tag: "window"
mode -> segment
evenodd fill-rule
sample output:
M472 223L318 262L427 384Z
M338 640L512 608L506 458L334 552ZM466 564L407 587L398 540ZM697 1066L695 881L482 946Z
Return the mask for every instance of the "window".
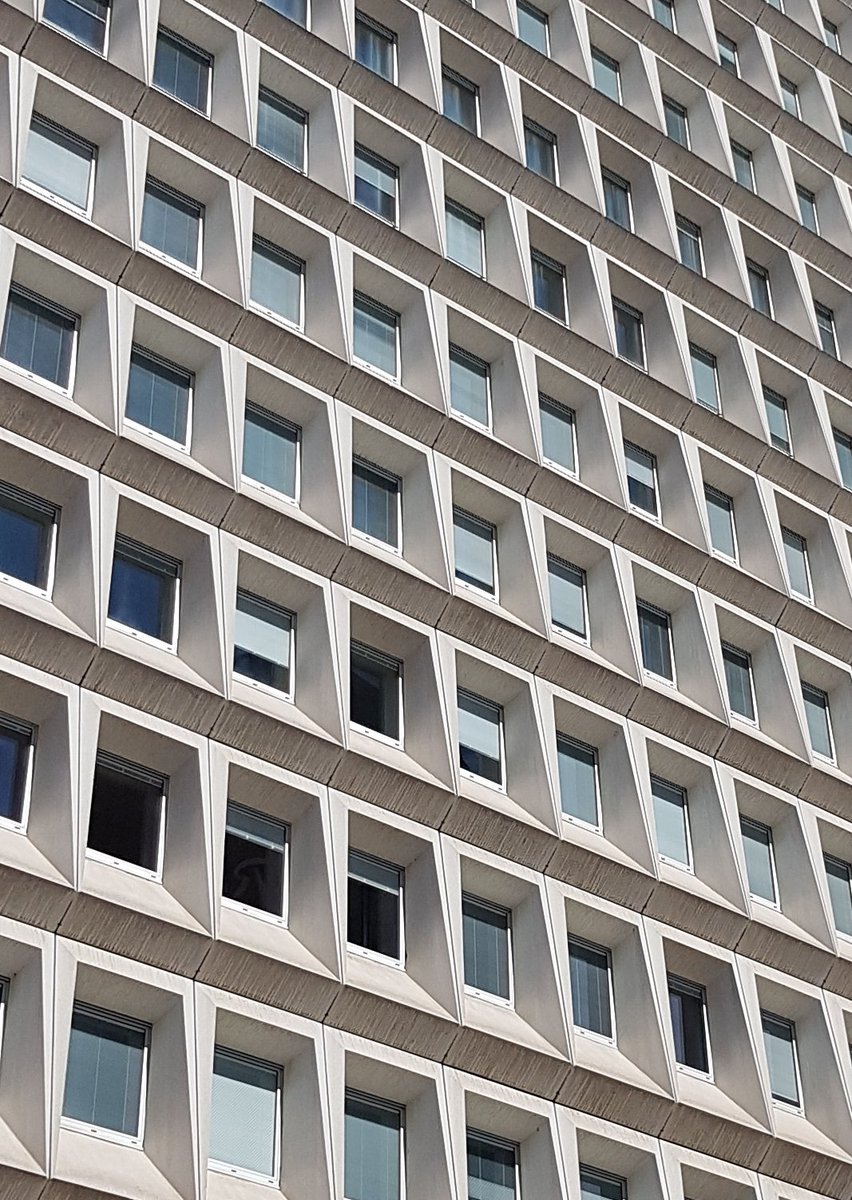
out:
M580 567L548 553L547 560L550 606L552 623L559 628L575 634L582 638L587 637L586 604L586 581L585 572Z
M580 1200L627 1200L627 1184L624 1179L611 1173L586 1166L581 1163L579 1167L580 1183Z
M496 598L497 592L497 574L496 570L497 534L495 526L457 507L453 511L454 537L455 579Z
M852 436L834 428L833 433L834 442L839 464L841 480L844 487L852 490Z
M801 117L798 86L791 80L783 76L779 76L779 80L783 107L789 114L797 118Z
M134 346L131 353L125 412L126 419L182 447L187 447L189 442L190 409L194 382L193 374L139 346Z
M802 692L809 735L813 751L817 756L833 761L834 757L833 741L830 717L829 697L825 691L815 686L802 681Z
M303 261L256 234L253 238L250 287L250 298L253 303L295 325L300 325L302 318L302 300L305 265Z
M673 783L651 776L651 788L658 853L663 860L684 867L691 868L691 849L688 820L687 794L685 790Z
M764 1045L767 1061L772 1099L792 1107L801 1108L795 1026L792 1022L763 1010L761 1015Z
M277 1184L279 1173L279 1137L281 1102L281 1070L278 1066L217 1045L214 1052L210 1117L209 1161L212 1168L273 1184Z
M211 55L178 35L161 27L158 31L153 76L153 85L204 115L208 112L210 80L213 62Z
M133 1141L142 1140L147 1064L150 1026L140 1021L108 1012L76 1001L72 1014L62 1112L63 1122L92 1131L108 1131Z
M30 788L34 752L35 730L28 723L0 714L0 819L18 826L25 826Z
M488 363L455 345L449 344L450 400L452 411L486 427L490 427L490 368Z
M840 54L841 50L840 39L838 27L835 23L823 17L822 22L825 44L836 53Z
M293 614L266 600L238 588L237 592L234 631L234 674L287 696L292 694L291 668L294 625Z
M620 69L619 62L592 45L591 50L593 82L593 86L616 103L621 103Z
M518 33L520 40L545 55L549 55L549 19L547 14L524 0L518 0L517 7Z
M288 826L270 817L229 801L227 805L222 891L223 898L240 908L266 914L281 920L285 915L288 833Z
M109 12L109 0L45 0L43 12L44 20L93 50L103 52L105 47Z
M76 314L14 284L10 287L0 350L0 357L27 372L67 390L71 389L74 354L79 321Z
M612 302L617 352L618 356L645 370L645 355L643 314L636 308L614 297Z
M299 171L305 171L308 113L265 88L261 87L259 91L257 135L257 146L279 160Z
M734 168L734 175L737 183L751 191L755 191L755 181L752 151L740 144L732 140L730 144Z
M308 8L308 0L263 0L269 7L283 16L304 28L307 28Z
M372 856L350 849L348 859L348 880L347 939L348 945L397 963L404 961L403 936L403 872L395 866Z
M670 682L674 682L670 617L668 613L646 602L639 600L637 606L642 662L645 670Z
M722 643L722 652L729 706L732 712L752 722L756 721L756 714L752 678L752 669L750 655L738 648L726 643Z
M675 32L675 10L673 0L652 0L653 18L666 27L670 31Z
M402 1200L401 1181L403 1174L403 1138L404 1108L347 1089L345 1101L344 1138L344 1200Z
M394 549L400 549L401 479L361 459L355 458L352 464L352 523L354 528L368 537Z
M736 561L737 551L733 499L727 494L705 484L704 493L712 549Z
M243 454L243 475L263 487L292 499L297 499L300 437L299 428L275 414L247 401L245 411Z
M725 35L717 31L716 35L717 43L717 48L721 67L732 75L739 76L737 43Z
M852 866L847 862L826 854L824 860L829 894L836 931L852 938Z
M531 252L531 262L534 304L537 309L565 323L567 319L566 306L565 275L564 266L533 248Z
M96 759L87 841L87 853L115 865L136 868L147 875L160 876L162 867L167 781L164 776L100 750Z
M108 619L125 628L171 646L175 639L180 566L178 561L119 534L115 540L108 609Z
M356 9L355 18L355 57L358 62L386 80L393 82L396 74L396 36L394 32Z
M517 1200L519 1185L519 1153L516 1144L477 1131L467 1130L467 1200Z
M656 459L654 455L633 443L624 441L624 450L629 502L631 506L655 517L659 515L657 495L657 470Z
M472 693L459 688L457 698L458 714L459 762L462 771L479 779L503 787L503 712L500 706Z
M710 1073L706 1013L706 990L701 986L673 976L668 976L669 1005L676 1063L706 1076Z
M611 991L611 958L609 949L569 935L568 942L573 1021L577 1029L614 1041L614 1024Z
M821 348L826 353L836 358L838 355L837 351L836 330L833 310L815 301L814 305L817 324Z
M769 317L773 316L769 277L769 273L763 266L747 258L746 262L748 278L753 307L759 312Z
M397 372L399 314L356 291L353 306L353 356L361 363L375 368L385 374L396 378Z
M817 217L816 197L813 192L801 185L797 184L796 189L801 220L804 227L815 234L819 233ZM832 348L828 353L835 353Z
M398 171L395 165L362 146L356 143L354 150L354 196L356 204L392 224L396 225L397 213L397 199Z
M600 829L600 819L598 799L598 758L596 748L557 733L557 754L561 808L563 815L598 830Z
M464 962L464 979L466 987L479 994L511 1001L512 996L510 930L510 910L465 893L462 898Z
M688 149L690 145L687 108L666 95L663 95L663 102L666 130L668 136L680 145Z
M55 506L12 485L0 483L0 576L23 582L40 591L49 591L52 583L54 548L59 512Z
M539 393L539 413L542 438L542 449L543 457L546 461L562 468L572 474L576 473L575 414L573 410ZM852 462L849 471L852 473Z
M97 151L93 144L35 112L31 122L22 174L25 180L53 198L58 198L85 212L89 211L91 201L93 170Z
M772 832L768 826L752 819L740 815L740 825L749 891L751 896L774 906L778 904Z
M355 725L378 734L395 743L402 743L402 665L398 660L353 641L350 653L350 721Z
M147 246L196 271L200 268L200 234L204 210L203 205L180 192L149 176L146 181L140 236L140 241Z
M681 215L676 215L676 223L680 260L683 265L698 274L703 275L704 271L701 227Z
M852 153L852 122L842 117L840 119L841 130L844 148L847 152Z
M811 581L806 540L790 529L782 526L781 530L785 559L791 591L800 598L810 601L812 597Z
M697 402L715 412L720 412L719 390L716 355L690 342L689 350L692 376Z
M605 216L618 225L628 230L632 230L632 219L631 190L629 182L620 176L606 169L602 169L602 183L603 187Z
M479 276L484 276L484 222L480 216L451 200L447 199L445 203L445 214L447 258Z
M764 405L771 443L773 447L788 455L792 455L792 447L789 422L787 402L785 398L771 389L763 387Z
M443 97L443 115L455 123L475 134L478 132L478 105L479 95L477 86L471 81L449 69L445 68L442 75Z
M556 136L541 126L530 120L524 119L524 126L526 164L529 169L555 183L557 179L556 148Z

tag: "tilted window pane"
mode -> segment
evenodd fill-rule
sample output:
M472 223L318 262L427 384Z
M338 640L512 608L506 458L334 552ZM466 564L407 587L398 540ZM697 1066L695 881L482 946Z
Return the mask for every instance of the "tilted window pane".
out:
M63 388L69 387L78 321L77 316L12 284L9 291L0 354L5 360Z
M791 591L801 597L811 599L812 593L806 540L794 531L782 526L781 531L785 558Z
M722 644L722 652L729 704L732 712L751 720L755 720L755 713L751 673L751 662L748 654L732 646Z
M479 991L506 999L510 999L509 911L464 894L462 905L463 916L464 978L466 985Z
M754 177L753 160L751 151L737 143L731 142L731 149L733 161L735 178L738 183L749 190L754 192Z
M570 631L582 637L586 637L585 591L585 573L580 567L548 554L548 575L551 615L552 622L559 627Z
M620 102L620 71L618 62L602 51L592 46L591 50L594 87L615 102Z
M356 204L392 223L396 223L397 195L397 168L391 163L370 151L365 147L356 144L354 155L354 195Z
M287 826L269 817L229 802L227 807L222 890L224 896L238 904L278 917L283 916Z
M494 783L502 784L502 711L499 706L460 688L457 696L458 710L459 759L461 768Z
M656 466L656 459L654 455L633 443L624 442L624 450L629 500L630 504L654 516L658 516Z
M262 238L255 236L252 247L250 291L252 301L294 324L300 324L302 315L302 286L304 270L304 262Z
M852 436L835 428L833 432L834 442L840 469L841 480L844 487L852 490Z
M99 751L96 762L87 841L87 848L113 860L136 866L153 874L160 870L160 843L167 781L156 773Z
M214 1162L255 1174L270 1180L277 1177L277 1144L278 1136L280 1071L277 1067L216 1045L214 1052L210 1120L209 1158Z
M354 459L352 471L353 528L394 548L399 548L399 510L401 481L396 477L359 459Z
M524 121L526 164L529 169L554 183L556 179L556 140L553 134L531 121Z
M344 1195L347 1200L400 1200L400 1175L402 1140L402 1109L347 1092L345 1104L344 1139Z
M698 225L684 217L677 216L676 221L680 258L681 264L698 274L703 274L704 270L703 263L701 230Z
M610 983L610 956L607 949L569 936L569 956L573 1017L574 1024L579 1028L610 1039L613 1035Z
M826 353L836 358L837 354L836 328L833 310L815 301L815 312L821 348Z
M398 661L369 648L353 642L350 653L350 720L395 741L400 738L400 688L401 666Z
M632 216L630 186L628 182L622 178L607 170L602 170L602 177L605 215L608 219L628 230L632 229Z
M637 604L642 662L646 670L670 681L674 679L672 656L670 621L669 615L639 600Z
M669 30L675 32L675 24L674 5L673 0L653 0L653 14L655 19L662 24Z
M542 437L542 450L544 458L572 473L576 472L575 426L575 414L572 410L545 396L540 394L539 399L539 412Z
M566 309L564 269L558 264L537 252L532 250L531 259L534 303L535 307L563 322L566 320Z
M401 898L402 872L394 866L350 849L348 863L348 882L347 939L350 944L394 960L399 960L401 949Z
M269 90L261 88L259 93L258 110L257 141L258 147L301 172L305 169L305 146L308 117L305 112Z
M182 446L186 445L190 402L193 385L193 375L140 347L132 349L125 413L126 418Z
M470 584L491 595L496 592L495 557L496 531L493 525L457 508L453 510L455 575L458 580Z
M581 1162L580 1167L580 1194L581 1200L627 1200L627 1190L626 1181L617 1176L585 1166Z
M258 406L246 402L243 454L243 475L290 498L295 498L297 490L297 477L300 430L295 426Z
M355 25L355 57L358 62L386 80L393 81L395 73L395 53L396 39L393 32L362 14L356 12Z
M196 110L207 113L209 84L213 58L203 50L164 28L159 28L157 38L153 77L154 85Z
M772 833L769 827L740 815L740 824L749 890L751 894L773 904L777 903L773 857Z
M702 987L669 976L668 985L669 1003L676 1062L693 1070L705 1073L709 1071L709 1060L706 1037L705 1018L705 995Z
M768 316L772 316L772 305L768 272L758 264L747 260L747 269L753 307L759 312Z
M146 1045L148 1027L139 1022L119 1018L82 1004L75 1004L72 1015L62 1116L89 1126L135 1137L141 1134L140 1122Z
M513 1200L516 1196L517 1150L514 1145L468 1131L467 1136L467 1200Z
M108 618L163 642L171 643L174 628L176 587L179 573L179 563L132 540L119 535L115 543L108 610Z
M835 928L840 932L852 938L852 868L849 863L825 854L824 861Z
M733 501L731 497L709 486L705 486L705 499L710 535L711 544L714 550L731 558L736 558L736 546Z
M549 54L549 19L547 14L527 3L519 2L517 5L518 33L520 40L545 55Z
M813 751L825 758L833 759L834 755L830 721L829 699L826 692L802 681L802 692L809 734Z
M693 381L697 402L716 412L720 411L717 365L716 356L694 344L690 343L690 358Z
M795 1028L794 1023L763 1011L761 1015L765 1050L767 1059L772 1098L799 1108L800 1102L796 1053Z
M45 590L48 584L54 531L58 518L58 510L51 504L10 485L0 483L0 574Z
M687 794L682 788L652 776L651 786L658 851L661 857L687 866L691 864L691 856L688 832Z
M452 71L445 70L442 77L443 91L443 116L473 133L477 133L478 121L478 90L475 84Z
M763 389L765 411L770 435L771 444L776 448L788 454L792 451L786 398L768 388Z
M717 47L722 68L735 75L739 75L737 46L734 41L725 35L717 32Z
M34 737L33 727L25 723L0 715L0 818L19 824L23 817Z
M483 222L481 217L448 199L445 206L447 258L478 275L483 275Z
M197 268L199 257L199 239L203 210L203 205L150 177L146 182L140 237L142 242L188 267Z
M619 300L613 300L613 314L615 330L617 355L638 366L644 368L645 364L643 317L641 312Z
M356 293L354 300L353 313L354 353L357 358L389 375L397 376L397 342L398 316L369 298Z
M95 153L95 146L44 117L33 114L29 133L22 177L48 192L83 210L88 208Z
M450 397L452 409L486 427L490 425L490 368L488 363L465 351L457 346L449 345Z
M557 753L561 807L563 814L597 828L600 824L597 781L597 751L592 747L557 734Z
M805 228L816 234L818 230L816 199L814 193L798 184L796 189L802 223Z
M109 0L45 0L43 14L44 19L90 48L102 52L105 45L109 8Z
M796 117L800 116L798 89L797 85L781 75L779 79L783 106L787 112Z
M239 589L237 593L234 629L234 673L242 676L286 694L290 692L290 670L293 622L292 614L265 600Z
M664 96L663 101L667 135L680 145L689 148L689 132L687 108L668 97Z

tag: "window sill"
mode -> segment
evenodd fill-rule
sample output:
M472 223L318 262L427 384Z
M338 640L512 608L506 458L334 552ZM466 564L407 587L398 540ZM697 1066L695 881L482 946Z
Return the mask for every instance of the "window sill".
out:
M106 623L106 629L129 637L144 644L162 651L171 655L177 655L177 642L168 643L138 630L107 618Z
M81 206L21 176L19 186L21 190L53 205L58 208L72 215L78 220L82 220L88 223L92 223L92 206L91 202L86 206Z
M136 865L87 848L85 852L85 858L89 861L99 863L141 880L163 886L162 875L162 869L151 871Z
M235 901L228 897L222 896L222 907L239 914L262 922L273 927L287 929L288 925L288 918L286 914L278 915Z
M202 266L199 254L199 261L194 265L188 264L147 243L143 242L140 237L137 249L152 259L181 272L197 280L201 280Z
M352 943L347 942L346 947L347 952L356 956L360 959L393 969L405 973L406 969L404 960L387 956Z
M350 729L355 732L390 748L402 751L404 751L404 740L402 737L398 738L393 738L380 732L355 722L350 721Z
M256 691L260 692L265 695L291 705L295 705L294 691L285 692L272 686L243 675L235 671L232 674L233 682L237 682Z
M79 1122L70 1118L61 1117L60 1129L111 1143L130 1149L143 1151L143 1137L139 1135L131 1136L100 1127Z
M242 1168L233 1166L213 1160L208 1160L208 1167L209 1171L262 1186L274 1188L279 1188L279 1177L271 1177Z

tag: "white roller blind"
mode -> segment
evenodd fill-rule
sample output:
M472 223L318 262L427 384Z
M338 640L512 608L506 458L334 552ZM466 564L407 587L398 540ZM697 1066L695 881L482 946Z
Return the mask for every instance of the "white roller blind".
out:
M215 1048L210 1125L210 1158L217 1163L252 1172L270 1179L277 1177L277 1145L279 1073L277 1068L221 1048Z

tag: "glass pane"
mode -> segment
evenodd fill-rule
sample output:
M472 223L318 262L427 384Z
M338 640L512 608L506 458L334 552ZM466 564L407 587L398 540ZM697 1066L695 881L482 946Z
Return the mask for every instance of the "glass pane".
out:
M490 423L489 388L489 367L487 363L474 357L457 347L451 346L449 354L450 386L451 405L453 410L487 427Z
M561 267L551 263L535 252L532 252L532 269L534 304L537 308L563 322L566 320L565 305L564 273Z
M57 513L48 511L46 506L30 504L24 494L1 489L0 494L0 573L39 588L45 588L48 582L49 562L53 529Z
M477 132L478 97L475 85L448 72L443 73L443 115L473 133Z
M626 1186L624 1181L614 1176L585 1167L581 1163L580 1168L580 1190L581 1200L623 1200L626 1196Z
M151 872L158 872L160 865L160 838L165 782L161 779L155 782L136 773L131 769L123 769L100 756L96 763L87 842L88 848L116 860L137 866Z
M732 711L750 720L755 720L755 714L752 690L751 671L751 663L748 654L730 646L723 646L722 650L729 704Z
M203 112L207 112L207 104L211 59L207 54L165 30L159 29L157 39L153 78L154 85L191 107Z
M217 1047L214 1052L210 1121L209 1155L211 1160L258 1174L271 1180L276 1174L276 1150L277 1146L279 1069Z
M469 1132L467 1136L467 1158L468 1200L514 1200L516 1193L516 1151L513 1146L486 1139Z
M657 516L656 465L655 455L629 442L625 442L624 449L629 501L634 506L652 515Z
M767 316L772 316L770 291L768 274L763 268L755 264L748 264L748 275L753 306L758 311Z
M279 917L283 915L286 826L262 815L229 803L227 807L227 819L224 850L223 895L238 903Z
M619 66L616 61L592 46L593 83L595 88L603 93L616 102L620 102Z
M399 546L399 501L400 481L393 477L356 459L353 463L353 515L352 520L354 528L374 538L395 548Z
M807 544L804 538L789 529L782 527L782 538L791 591L807 599L811 599L811 590L810 577L808 565Z
M37 298L11 287L4 324L0 355L8 361L63 388L68 388L77 322L73 315L60 312Z
M630 186L626 181L604 170L602 177L605 207L605 214L608 219L626 229L632 229L632 220L630 194Z
M400 737L400 664L354 644L351 649L350 672L350 721L395 740Z
M687 110L681 105L665 96L663 98L667 135L681 145L688 148L689 142Z
M45 0L43 14L44 20L50 22L90 48L103 52L105 42L106 28L109 6L108 0Z
M390 34L380 30L374 23L366 21L362 16L356 14L355 31L355 56L357 61L386 80L392 81L394 77L395 40Z
M292 618L291 614L259 598L238 590L237 595L234 630L234 672L287 694L290 687L290 667L292 636Z
M614 302L613 311L616 339L616 347L618 355L636 365L645 367L642 314L621 302Z
M722 34L717 33L717 45L721 66L726 70L735 75L738 75L738 67L737 46L735 42L731 39Z
M243 456L243 473L249 478L292 498L296 497L299 435L298 429L257 407L246 404Z
M610 989L610 960L607 950L569 937L569 954L573 1017L574 1023L580 1028L610 1039L613 1035Z
M707 486L705 492L706 511L707 511L711 545L717 551L731 558L736 558L736 548L733 513L733 503L730 497Z
M690 356L693 381L697 401L714 411L719 412L719 401L717 367L716 356L692 344L690 344Z
M518 3L517 8L519 39L543 54L548 54L549 50L548 41L548 18L546 14L528 4Z
M131 356L125 414L127 418L182 446L186 444L192 375L166 363L141 349L133 349Z
M764 402L771 443L776 448L788 454L791 452L791 446L786 399L769 389L764 388Z
M478 275L483 275L483 223L480 217L447 200L445 212L446 220L447 257L453 261Z
M253 243L251 273L251 300L295 325L301 322L303 263L280 249L256 237Z
M852 489L852 437L834 428L833 434L840 470L841 480L844 487Z
M502 770L501 761L501 732L502 712L499 707L470 693L458 690L458 727L460 762L462 768L497 783L501 781Z
M836 331L833 311L817 303L815 307L820 344L823 351L833 357L837 357Z
M813 233L818 233L817 219L816 200L813 193L801 187L797 187L797 194L801 219L804 226Z
M307 26L307 8L308 0L263 0L267 5L290 20L303 27Z
M350 850L349 857L347 932L347 942L398 961L401 948L401 873L395 868Z
M554 624L582 637L586 637L585 594L585 572L580 568L552 556L548 556L548 577L551 612L551 618Z
M701 232L698 226L682 217L677 217L677 226L680 260L685 267L699 274L703 274Z
M850 885L850 864L826 855L824 860L830 898L835 926L838 931L848 936L852 936L852 889Z
M21 822L25 800L28 771L31 756L32 740L32 732L9 725L0 720L0 817L16 823Z
M526 163L529 169L549 180L554 182L556 177L555 138L545 130L538 128L528 122L524 122Z
M709 1067L706 1039L704 1014L705 1004L703 991L696 986L678 983L669 980L669 1003L676 1062L706 1074Z
M577 819L597 828L599 823L597 788L597 754L594 748L561 736L557 734L557 752L561 806L563 814Z
M751 894L774 904L777 900L773 867L773 854L771 829L761 824L740 816L740 825L743 843L749 889Z
M494 527L455 508L453 517L454 521L454 549L456 578L471 584L493 595L495 591L494 549L495 537Z
M745 148L731 142L731 147L736 181L742 186L752 191L754 190L753 162L751 152Z
M108 611L108 616L111 620L134 629L160 641L171 643L174 623L175 572L166 572L157 565L154 558L137 552L127 544L117 542L114 553Z
M259 93L257 141L258 146L275 157L300 171L305 169L305 138L307 118L304 112L268 90L261 88Z
M664 858L689 866L691 860L687 828L687 802L686 793L680 788L653 777L651 783L658 852Z
M673 682L673 670L671 650L670 627L668 615L639 602L638 607L639 631L643 665L645 669L668 680Z
M674 32L675 25L673 0L653 0L653 10L654 18L668 29Z
M799 1107L799 1092L796 1065L795 1033L793 1024L766 1013L762 1013L762 1020L764 1043L769 1071L770 1083L773 1098Z
M782 76L780 78L780 86L783 106L787 112L796 117L799 117L798 87L791 81Z
M34 114L32 119L23 171L24 178L81 209L87 209L94 152L92 147L51 122Z
M573 411L543 396L539 396L539 408L542 439L542 450L544 458L560 466L573 473L576 469L575 440L575 423Z
M510 974L508 935L509 920L507 911L494 908L468 896L463 896L463 906L464 978L467 985L485 993L509 999L510 995Z
M827 695L824 691L802 682L802 691L809 734L813 751L829 759L833 758L833 747L829 719L829 703Z
M144 1028L124 1024L76 1005L72 1017L66 1074L63 1115L70 1119L135 1137L141 1132L139 1124L146 1036Z
M363 1098L347 1094L345 1106L344 1194L347 1200L400 1200L400 1174L402 1114L399 1109L377 1104Z
M362 147L356 145L354 159L354 193L355 203L393 224L396 220L396 206L397 172L393 165Z
M202 209L198 203L177 193L149 177L146 184L140 235L141 241L189 267L196 268L198 264L199 236Z
M397 317L365 297L356 296L354 303L354 353L357 358L381 370L387 374L395 376L397 371Z

